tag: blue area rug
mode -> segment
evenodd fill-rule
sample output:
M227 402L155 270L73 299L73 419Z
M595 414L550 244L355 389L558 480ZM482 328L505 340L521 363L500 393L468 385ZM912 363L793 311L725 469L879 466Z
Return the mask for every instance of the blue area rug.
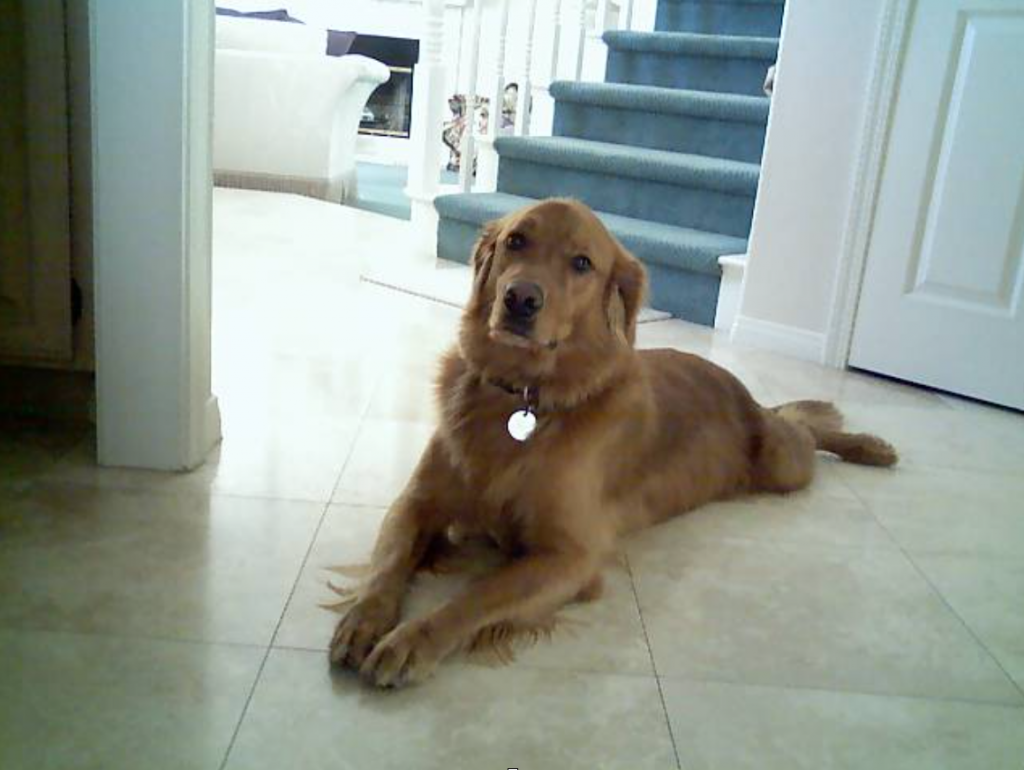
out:
M407 180L408 168L403 165L390 165L365 162L357 162L358 196L356 200L347 204L353 207L399 219L409 220L411 215L411 204L404 192ZM442 170L440 180L442 184L457 184L457 174Z

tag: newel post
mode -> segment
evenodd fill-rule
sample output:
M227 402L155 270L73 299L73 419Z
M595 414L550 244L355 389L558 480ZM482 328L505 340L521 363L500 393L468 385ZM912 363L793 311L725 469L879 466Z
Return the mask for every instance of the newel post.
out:
M445 0L423 0L424 17L419 60L414 69L413 78L413 98L410 137L410 159L406 191L412 205L411 220L417 234L417 242L423 244L422 254L417 255L426 260L434 258L438 219L433 200L438 192L442 153L442 134L446 105L446 68L443 62L444 18Z

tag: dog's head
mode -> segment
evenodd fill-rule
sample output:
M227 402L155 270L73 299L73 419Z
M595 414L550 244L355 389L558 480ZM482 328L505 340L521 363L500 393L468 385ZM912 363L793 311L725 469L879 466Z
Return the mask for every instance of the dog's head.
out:
M463 320L462 345L467 357L481 369L502 370L518 382L550 374L565 356L605 355L618 349L633 347L637 317L644 296L646 276L643 266L613 237L588 207L576 201L552 199L513 213L486 225L475 247L473 257L474 281L472 295Z

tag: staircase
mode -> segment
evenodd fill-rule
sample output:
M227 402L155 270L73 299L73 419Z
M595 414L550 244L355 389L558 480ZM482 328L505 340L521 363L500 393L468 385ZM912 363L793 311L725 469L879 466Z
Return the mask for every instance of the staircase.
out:
M647 265L651 282L650 305L686 320L713 325L720 281L719 256L745 253L756 193L769 104L761 89L767 70L776 59L784 0L659 0L654 32L610 31L602 35L608 51L605 83L554 81L549 90L556 102L552 137L500 137L495 144L500 160L496 192L444 195L434 201L440 220L436 245L439 258L465 263L482 224L537 200L554 196L575 197L593 207L614 235Z

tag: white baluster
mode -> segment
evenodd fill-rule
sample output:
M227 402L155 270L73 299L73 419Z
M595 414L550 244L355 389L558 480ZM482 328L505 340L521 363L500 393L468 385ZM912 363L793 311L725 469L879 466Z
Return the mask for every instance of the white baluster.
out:
M598 0L596 8L594 33L596 37L600 37L606 29L606 24L608 9L608 0Z
M519 98L516 115L516 134L525 136L530 134L530 120L533 102L532 95L532 60L537 0L529 0L528 20L525 47L525 60L523 81L520 85Z
M633 9L633 0L623 0L623 3L620 7L619 28L627 31L632 29Z
M560 52L560 43L562 35L561 6L563 0L554 0L554 8L552 26L552 46L549 83L553 82L558 79L559 60Z
M462 53L464 38L464 30L466 18L466 8L464 4L458 7L458 26L455 61L455 69L452 81L454 84L455 93L458 93L462 76L461 67L463 57Z
M460 145L460 164L459 187L462 192L469 192L472 186L474 162L476 151L475 147L476 109L477 97L481 19L483 0L474 0L473 14L471 25L471 46L467 66L468 78L465 109L465 124Z
M488 127L486 139L481 139L475 190L483 192L490 192L496 189L497 183L498 159L495 142L502 132L502 117L504 101L505 79L504 74L509 8L509 0L500 0L500 6L494 87L490 98Z
M422 253L417 255L425 260L433 258L437 226L437 216L433 201L438 191L441 161L443 124L445 116L446 69L443 60L444 18L445 0L424 0L424 21L420 60L414 68L414 77L410 138L410 161L406 191L412 203L412 223L419 236L419 242L423 245Z
M575 74L575 80L578 81L582 80L582 76L585 56L586 52L587 20L588 0L579 0L578 41Z

